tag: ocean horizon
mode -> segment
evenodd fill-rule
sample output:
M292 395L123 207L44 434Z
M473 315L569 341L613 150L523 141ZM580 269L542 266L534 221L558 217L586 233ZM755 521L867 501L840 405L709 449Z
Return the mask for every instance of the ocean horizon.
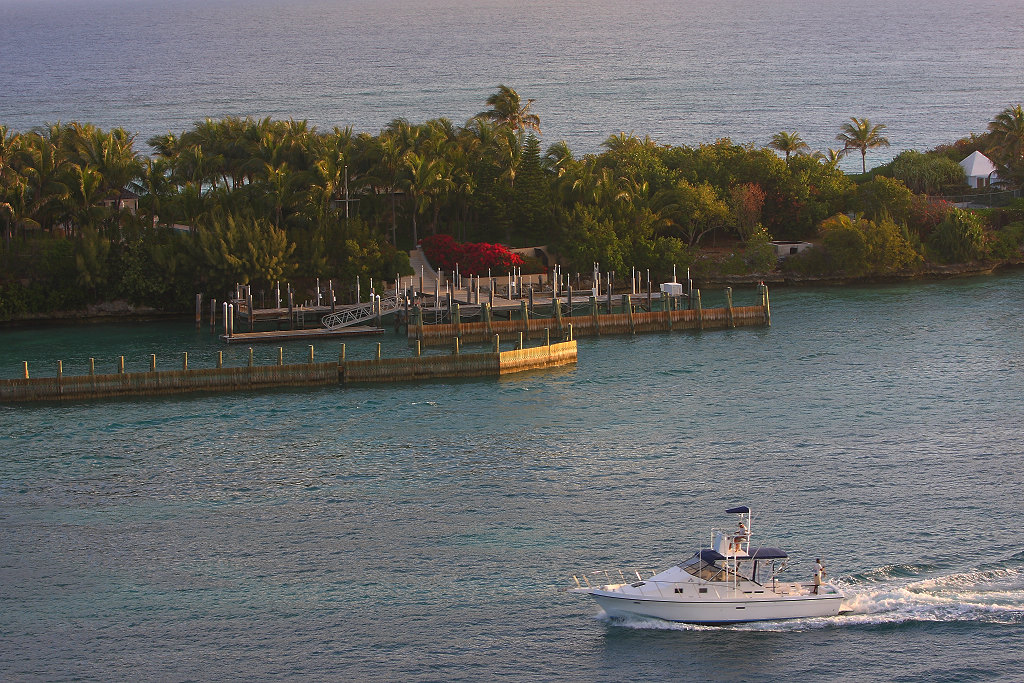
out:
M337 126L375 134L396 117L418 122L444 116L459 124L486 108L483 101L502 83L515 88L540 116L544 144L566 140L577 155L598 152L607 137L624 131L671 145L696 145L722 138L763 147L778 130L797 131L814 150L836 148L838 128L853 115L886 125L891 148L869 151L868 164L884 163L903 149L925 149L985 130L989 120L1024 94L1024 23L1016 1L862 2L855 9L834 0L731 1L712 3L683 0L524 2L301 0L296 2L69 0L42 0L30 3L1 0L0 43L6 46L0 65L0 123L16 131L72 119L136 132L142 149L151 135L184 130L205 117L243 116L304 119L324 130ZM843 168L857 170L851 156Z

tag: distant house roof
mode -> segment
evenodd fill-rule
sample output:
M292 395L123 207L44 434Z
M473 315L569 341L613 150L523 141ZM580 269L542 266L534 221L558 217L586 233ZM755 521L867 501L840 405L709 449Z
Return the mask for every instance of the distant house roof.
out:
M996 167L992 161L985 155L979 151L975 151L959 163L968 177L986 177L992 174L996 171Z

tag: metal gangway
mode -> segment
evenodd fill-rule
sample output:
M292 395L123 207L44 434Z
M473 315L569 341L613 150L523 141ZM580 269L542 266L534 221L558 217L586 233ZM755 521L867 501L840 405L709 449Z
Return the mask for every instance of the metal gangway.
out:
M369 303L355 305L325 316L322 320L322 326L329 330L335 330L346 327L353 326L399 311L405 301L396 293L391 293L385 298L375 294Z

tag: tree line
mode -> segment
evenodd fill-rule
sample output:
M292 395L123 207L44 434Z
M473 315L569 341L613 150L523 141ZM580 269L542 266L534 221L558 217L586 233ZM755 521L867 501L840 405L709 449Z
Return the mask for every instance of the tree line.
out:
M943 228L954 211L922 197L965 186L957 155L972 147L987 152L1000 166L1000 175L1019 185L1023 178L1024 118L1019 104L996 115L987 132L928 152L904 152L886 166L866 171L866 151L887 144L883 125L854 117L836 135L842 149L813 153L795 131L780 131L764 148L723 139L694 147L665 145L625 132L608 137L600 153L576 156L564 141L541 149L539 117L514 89L500 85L481 112L460 126L443 117L418 124L397 118L376 135L336 127L323 132L303 121L229 117L198 122L189 130L149 138L150 154L141 154L134 136L119 127L108 131L83 123L55 124L21 134L0 126L0 206L4 271L0 281L0 315L80 307L93 301L120 298L170 309L186 306L196 291L223 292L235 282L265 284L281 279L329 278L351 283L358 277L379 281L410 273L406 251L426 235L449 235L458 241L499 242L516 247L545 244L567 269L588 272L596 260L604 270L627 271L632 265L666 277L674 264L706 272L763 272L776 266L770 239L813 239L823 247L815 258L793 261L807 271L835 269L870 272L912 267L925 259L993 256L994 226L971 214L982 230L979 249L953 248L951 240L974 231ZM851 242L851 230L892 256L869 266L823 255ZM864 174L849 176L838 167L843 154L860 152ZM709 255L702 247L729 246L727 253ZM998 248L1011 251L1011 236Z

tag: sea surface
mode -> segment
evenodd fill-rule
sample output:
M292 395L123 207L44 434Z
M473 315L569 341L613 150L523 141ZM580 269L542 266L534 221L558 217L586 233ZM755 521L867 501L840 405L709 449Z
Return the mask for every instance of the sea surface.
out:
M375 134L396 116L419 122L442 116L460 123L486 108L484 102L500 82L514 87L541 117L544 144L566 139L577 154L599 151L602 142L619 131L648 135L662 143L695 145L725 137L761 146L780 130L798 131L813 149L835 148L839 127L853 115L886 124L892 147L871 152L869 164L883 163L903 148L925 149L982 131L997 113L1021 100L1024 92L1024 14L1020 0L862 0L856 4L837 0L563 0L289 0L0 0L0 123L18 131L57 121L81 120L138 133L142 149L151 135L185 130L199 119L229 115L305 119L325 130L337 125ZM859 160L848 156L844 168L859 169Z
M775 288L771 327L581 339L577 366L493 379L28 405L0 406L0 680L451 680L964 681L1019 680L1024 640L1024 549L1020 529L1024 460L1024 271L968 279L838 288ZM847 594L850 613L837 617L722 627L698 627L643 620L610 621L589 598L564 592L574 573L619 567L665 568L706 544L712 526L733 526L726 507L751 505L755 540L791 551L790 578L808 580L818 555ZM154 352L161 367L175 367L186 350L192 366L207 364L224 348L228 363L244 364L247 350L220 346L208 328L169 321L1 330L0 372L17 377L25 360L36 375L86 372L90 356L104 373L124 354L129 369L143 369ZM348 358L370 357L377 339L347 341ZM409 354L401 336L383 337L384 355ZM316 344L319 359L339 353L337 341ZM257 362L274 362L276 348L258 347ZM286 360L303 358L306 345L287 345ZM737 305L757 300L754 290L737 290Z

